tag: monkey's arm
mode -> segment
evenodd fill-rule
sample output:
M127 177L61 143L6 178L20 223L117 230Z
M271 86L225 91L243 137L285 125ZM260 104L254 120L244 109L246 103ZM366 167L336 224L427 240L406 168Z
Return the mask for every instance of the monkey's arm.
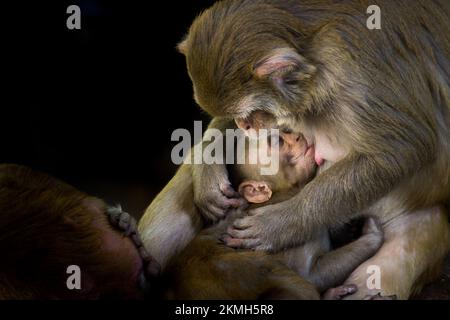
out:
M238 206L242 204L243 198L230 198L237 195L229 184L227 172L225 164L220 165L194 164L183 164L172 179L150 204L139 223L138 229L147 250L159 263L163 270L169 260L183 249L203 227L203 221L198 208L209 209L216 213L221 213L231 206ZM209 126L221 130L232 127L232 121L217 119ZM208 216L212 221L214 216ZM203 142L205 146L209 142Z
M317 257L315 261L312 265L308 275L306 276L307 280L311 281L318 289L321 292L325 290L342 284L355 269L365 261L375 254L379 249L383 243L383 232L381 227L376 220L372 218L368 218L363 228L363 232L361 237L353 242L335 250L327 252Z
M224 217L227 212L230 208L235 208L242 207L247 202L233 189L229 180L225 161L221 164L204 164L202 160L202 164L192 164L194 196L194 202L204 217L210 221L216 221ZM234 121L222 118L214 118L207 129L217 129L221 131L224 137L226 129L236 128ZM212 143L220 143L219 148L224 148L224 139L220 141L213 140L211 143L206 134L202 142L203 150Z
M408 155L391 152L381 152L376 155L370 155L355 154L340 161L314 179L300 193L288 200L280 203L251 210L248 216L238 220L234 224L234 231L230 234L234 239L228 245L236 247L276 251L281 249L298 245L307 241L323 227L329 228L350 220L356 216L371 204L389 192L398 182L419 168L423 167L423 163L430 155L423 158L413 152ZM415 150L411 146L409 150Z
M162 269L166 266L168 261L185 247L192 239L203 227L203 222L200 215L195 207L193 200L192 169L190 165L183 164L171 180L152 202L146 210L138 225L138 230L145 247L150 254L158 261Z

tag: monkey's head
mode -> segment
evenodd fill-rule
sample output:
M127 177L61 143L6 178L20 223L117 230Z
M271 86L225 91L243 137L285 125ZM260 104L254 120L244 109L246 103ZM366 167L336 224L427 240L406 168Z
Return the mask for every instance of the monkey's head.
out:
M279 130L279 134L264 136L257 136L258 142L253 144L250 143L246 144L245 160L245 164L240 164L236 161L230 171L232 181L238 188L239 193L251 203L262 203L268 201L271 197L273 193L282 193L289 195L296 192L313 178L316 171L316 163L314 157L315 152L314 145L309 145L303 135L290 129ZM247 132L251 130L257 131L262 128L270 127L274 122L273 117L263 112L255 112L251 120L242 120L241 126L246 129L247 136L252 134ZM266 154L273 158L275 156L278 160L278 170L271 174L263 175L261 169L264 165L269 168L270 164L263 164L259 161L252 163L249 159L259 159L259 154Z
M265 1L246 0L242 1L225 0L218 2L199 16L193 23L186 38L178 45L178 50L186 56L187 68L193 83L194 97L199 106L211 115L239 119L246 119L256 110L268 112L279 118L296 116L291 113L293 104L300 112L307 110L307 93L316 68L306 56L301 45L306 43L299 21L292 14Z
M99 199L91 197L60 181L49 176L19 165L0 165L0 253L2 262L0 264L0 299L55 299L142 298L141 277L145 264L135 242L109 223L106 204ZM67 284L71 275L67 268L73 264L79 267L80 287L69 288Z

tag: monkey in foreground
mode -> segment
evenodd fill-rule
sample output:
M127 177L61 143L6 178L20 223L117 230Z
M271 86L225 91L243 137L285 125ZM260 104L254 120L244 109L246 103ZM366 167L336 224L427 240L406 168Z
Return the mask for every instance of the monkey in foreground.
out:
M233 238L226 243L234 247L276 251L306 243L321 228L338 226L362 214L378 216L384 228L385 243L377 254L356 270L347 281L358 285L358 292L349 298L359 298L370 294L395 295L404 300L436 276L450 245L450 234L446 214L442 206L450 197L450 3L446 0L389 1L273 0L225 0L216 3L194 21L185 39L177 46L186 57L187 69L193 83L194 97L200 107L214 117L210 126L223 130L252 118L254 112L263 110L276 116L279 127L301 128L309 144L315 144L315 161L325 169L296 195L285 201L251 210L248 215L234 222ZM230 181L225 165L194 165L193 182L195 203L205 217L224 215L235 203L231 190L223 191ZM382 30L369 30L366 25L368 6L376 4L382 13ZM378 265L381 271L381 289L367 289L367 265Z
M190 173L181 168L176 176L177 183L171 186L171 193L161 193L147 211L140 222L139 227L144 243L149 251L165 267L164 282L165 297L176 299L258 299L262 298L313 299L319 298L319 293L329 289L324 296L328 299L337 299L355 291L356 286L348 285L330 289L342 283L355 268L374 254L384 241L382 231L374 220L370 218L366 223L362 237L352 243L330 252L330 240L326 229L321 230L313 239L302 246L274 255L258 251L238 250L227 247L221 240L229 238L228 229L237 218L245 216L246 210L231 210L224 219L205 229L189 243L184 250L177 234L167 232L165 222L184 224L186 220L200 217L198 211L193 205L193 199L185 195L186 188L192 188ZM271 136L266 139L260 137L257 145L245 144L245 163L231 165L234 185L238 185L239 193L250 203L257 205L264 205L281 201L295 194L309 182L315 173L314 148L308 148L306 141L302 135L292 132L281 132L279 136ZM279 157L279 170L273 175L260 175L261 163L251 164L248 159L257 157L262 151ZM183 208L174 211L175 204L184 204ZM256 124L248 123L247 128L257 128ZM261 112L257 118L264 118ZM162 234L161 230L166 230L166 234ZM190 232L198 232L197 228Z
M64 183L49 176L18 165L0 165L0 277L0 299L26 299L143 299L150 280L156 277L159 266L151 258L143 247L135 228L135 223L130 216L118 208L108 208L103 201L87 195ZM71 274L66 271L70 265L77 265L80 269L80 287L72 290L68 289L67 282Z

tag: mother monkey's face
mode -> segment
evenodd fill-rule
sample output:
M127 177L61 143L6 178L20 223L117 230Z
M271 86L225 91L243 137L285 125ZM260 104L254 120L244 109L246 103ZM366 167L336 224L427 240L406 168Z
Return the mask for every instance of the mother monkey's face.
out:
M299 116L307 112L310 99L308 92L316 67L301 53L303 49L298 45L305 42L300 33L293 30L300 30L299 20L285 11L266 5L248 3L244 5L218 2L196 19L191 27L187 36L177 47L186 57L188 72L192 80L195 100L209 115L238 119L246 119L256 110L272 113L281 121L286 118L295 120Z

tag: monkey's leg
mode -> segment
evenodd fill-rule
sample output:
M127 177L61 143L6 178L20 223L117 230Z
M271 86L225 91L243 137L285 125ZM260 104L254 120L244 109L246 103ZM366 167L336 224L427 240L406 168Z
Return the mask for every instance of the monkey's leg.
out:
M396 295L398 299L407 299L414 293L420 291L423 285L437 277L442 266L442 262L450 248L450 232L446 214L440 207L421 210L406 215L400 216L384 224L385 242L376 254L357 268L344 283L349 284L355 284L358 288L357 292L345 299L362 299L368 296L373 296L379 293L383 296Z
M313 258L313 262L306 277L310 281L321 291L337 286L342 284L345 280L358 266L376 253L383 243L383 233L380 224L373 218L368 218L364 226L362 236L353 242L335 250L320 254L320 250Z
M162 269L166 266L168 261L183 249L203 227L203 222L194 204L191 168L189 165L182 165L176 174L164 189L160 192L147 209L138 226L138 229L145 247L149 253L158 261Z

